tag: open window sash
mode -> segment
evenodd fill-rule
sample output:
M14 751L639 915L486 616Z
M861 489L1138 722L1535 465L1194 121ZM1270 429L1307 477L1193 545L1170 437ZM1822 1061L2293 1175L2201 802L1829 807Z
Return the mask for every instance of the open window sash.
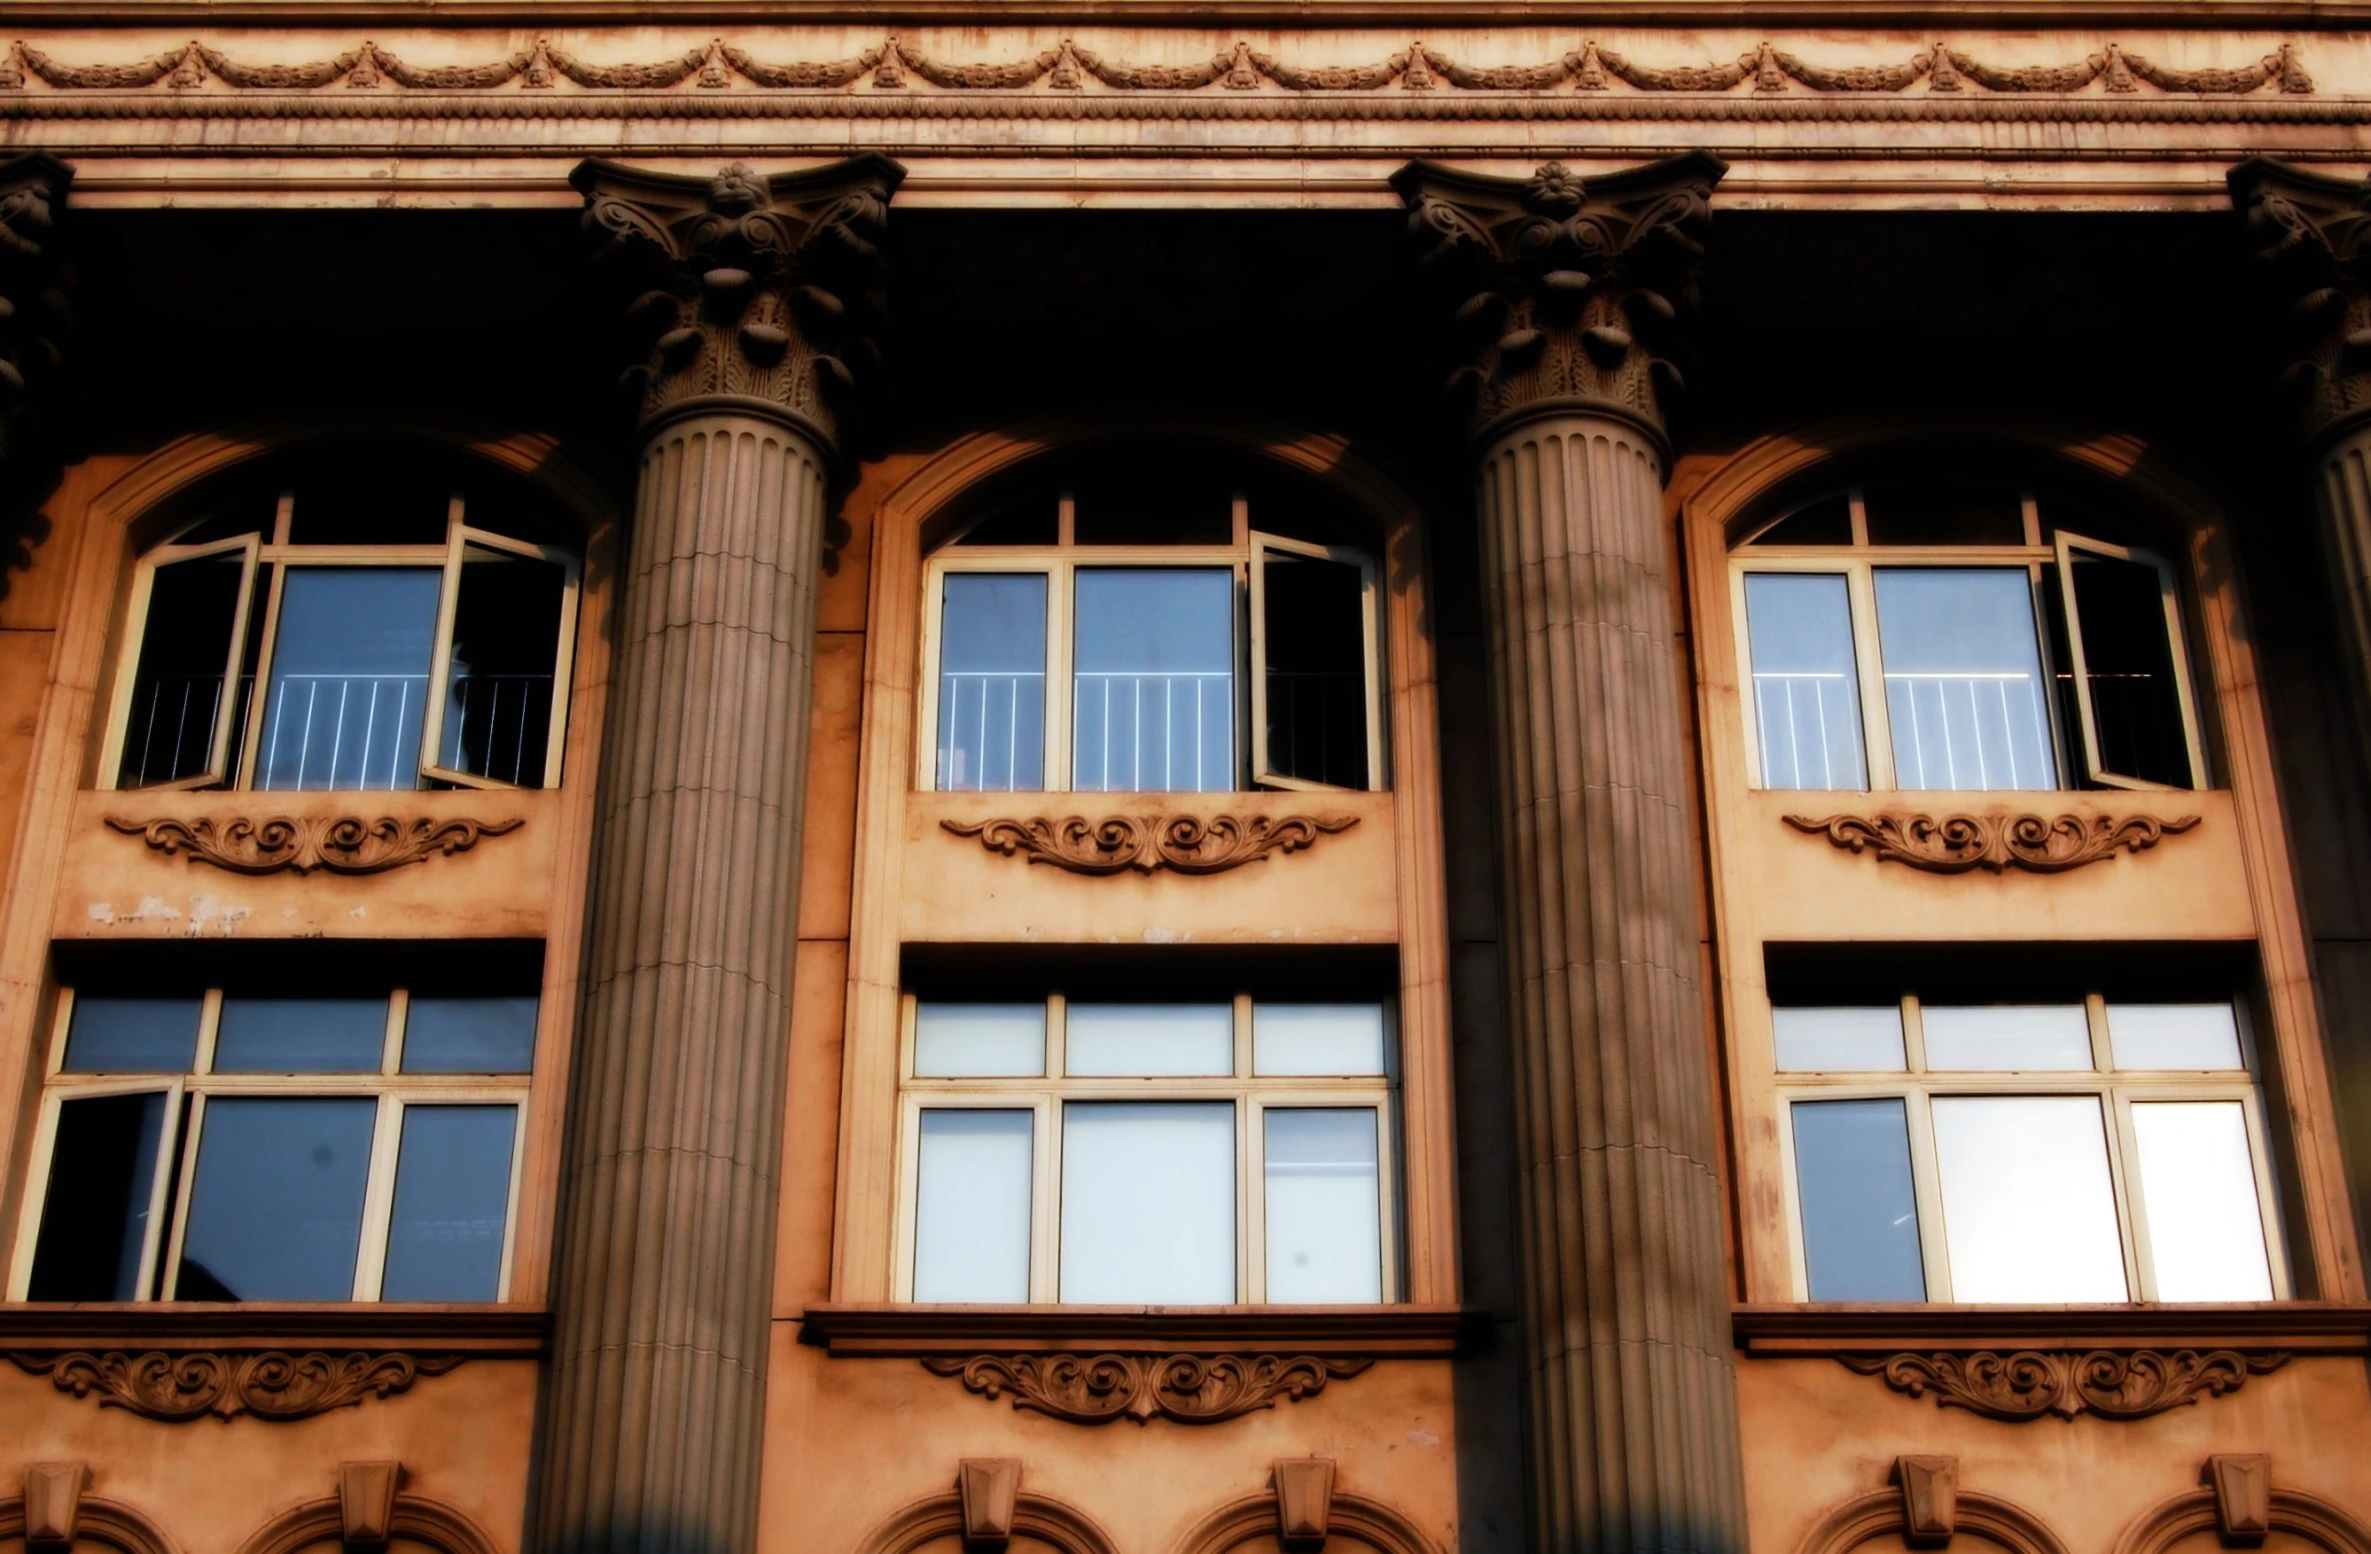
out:
M2134 790L2176 790L2204 784L2205 765L2180 616L2178 577L2170 562L2152 552L2059 531L2055 538L2058 579L2081 739L2084 776L2103 786ZM2102 711L2092 678L2099 644L2086 638L2102 624L2084 621L2077 584L2077 565L2131 567L2154 583L2157 606L2144 629L2162 632L2163 661L2178 712L2180 753L2187 766L2187 782L2175 783L2114 770L2102 736Z
M222 786L228 781L233 729L240 710L240 671L249 633L263 537L250 533L203 544L159 549L138 567L126 618L141 624L125 652L115 692L111 738L103 753L101 770L108 785L162 791ZM238 570L236 589L222 622L226 635L220 691L204 722L205 759L198 769L161 780L125 783L125 752L144 745L153 732L164 691L160 680L142 675L154 652L166 646L155 639L180 628L180 623L155 619L160 579L183 576L177 569L230 564L234 557ZM148 680L146 710L140 706L144 679Z
M1258 786L1301 791L1358 791L1382 786L1383 739L1380 698L1379 569L1373 556L1351 548L1320 545L1256 532L1249 533L1250 725L1253 782ZM1287 656L1280 619L1271 619L1272 608L1308 613L1301 625L1316 625L1328 644L1339 642L1339 634L1325 632L1330 616L1355 614L1357 670L1282 668L1274 660ZM1332 571L1317 591L1278 588L1270 569L1299 568L1312 580L1327 575L1311 570L1312 564ZM1354 751L1359 770L1339 770ZM1314 721L1315 731L1306 748L1300 736ZM1280 715L1290 738L1275 738ZM1355 728L1342 725L1349 716L1357 719Z
M420 764L422 776L466 788L556 787L561 775L581 572L579 559L566 551L464 526L455 503L441 593ZM557 570L556 637L550 648L549 707L538 713L522 702L512 747L522 752L530 735L541 734L542 761L514 760L510 779L475 767L494 767L493 734L509 727L500 721L500 680L493 685L493 708L479 715L471 711L472 677L464 664L456 675L456 636L468 598L475 598L474 585L493 583L492 577L471 577L472 568L537 563ZM474 754L468 740L473 718L488 735L488 749Z
M56 1153L66 1108L80 1102L151 1096L162 1098L158 1130L152 1146L153 1159L144 1190L140 1251L132 1299L146 1300L155 1289L169 1229L165 1222L184 1140L185 1081L129 1077L117 1082L82 1083L54 1090L43 1108L33 1144L34 1190L28 1193L7 1286L7 1299L20 1302L35 1298L32 1292L44 1224L53 1207L53 1177L60 1167Z

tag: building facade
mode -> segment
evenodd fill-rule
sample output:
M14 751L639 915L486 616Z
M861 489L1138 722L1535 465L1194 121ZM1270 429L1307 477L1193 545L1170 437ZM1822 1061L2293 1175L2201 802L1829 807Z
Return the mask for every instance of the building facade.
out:
M1138 0L15 0L0 75L0 1351L0 1553L1069 1554L1887 1554L2371 1554L2371 188L2371 35L2354 0L2303 4Z

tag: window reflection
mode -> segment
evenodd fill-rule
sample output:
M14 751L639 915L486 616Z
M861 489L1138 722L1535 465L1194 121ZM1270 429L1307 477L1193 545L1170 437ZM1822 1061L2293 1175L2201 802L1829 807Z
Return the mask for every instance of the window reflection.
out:
M1867 787L1848 586L1842 574L1749 574L1745 580L1754 705L1763 787L1783 789L1863 789Z
M1091 569L1078 572L1075 586L1074 789L1093 791L1224 791L1235 787L1234 580L1226 569Z
M2029 578L2023 569L1888 569L1876 572L1875 592L1897 782L1900 789L2049 789L2057 785Z

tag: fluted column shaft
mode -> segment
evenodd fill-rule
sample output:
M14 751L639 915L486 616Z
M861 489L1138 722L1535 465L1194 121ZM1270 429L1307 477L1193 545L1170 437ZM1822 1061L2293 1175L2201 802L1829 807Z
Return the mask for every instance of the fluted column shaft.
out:
M1554 1551L1743 1551L1744 1541L1714 1104L1698 967L1695 862L1687 813L1686 746L1658 450L1633 419L1565 412L1523 421L1498 435L1481 456L1478 481L1491 671L1506 966L1516 1067L1534 1544Z
M2341 434L2322 443L2314 454L2314 494L2323 548L2328 562L2328 583L2347 649L2347 673L2359 713L2357 724L2364 738L2367 759L2371 759L2371 422L2357 422Z

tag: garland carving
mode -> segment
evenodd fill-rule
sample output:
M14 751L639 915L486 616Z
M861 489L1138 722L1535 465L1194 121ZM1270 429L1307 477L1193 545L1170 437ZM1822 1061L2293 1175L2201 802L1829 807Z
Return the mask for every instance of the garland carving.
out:
M1032 864L1048 864L1082 875L1109 876L1133 869L1148 874L1163 868L1187 875L1212 875L1278 854L1286 854L1313 846L1320 835L1343 832L1358 823L1358 816L1256 815L1242 816L1222 814L1205 819L1191 815L1145 816L996 818L971 823L942 818L940 826L953 835L978 838L984 847L1008 857L1023 853Z
M1943 815L1890 811L1868 816L1846 814L1824 817L1789 814L1781 817L1786 824L1807 834L1822 835L1834 846L1852 853L1873 852L1880 861L1891 861L1929 872L1955 874L1981 869L1997 874L2012 869L2036 873L2060 873L2110 858L2119 852L2138 853L2154 847L2167 835L2185 833L2201 823L2201 817L2017 814Z
M2250 1377L2280 1369L2291 1357L2284 1351L2130 1350L1897 1353L1889 1356L1839 1356L1841 1363L1860 1374L1881 1376L1888 1387L1916 1399L1932 1391L1939 1407L1959 1407L1995 1419L2021 1423L2051 1415L2069 1420L2087 1411L2109 1420L2138 1420L2240 1389Z
M936 1375L959 1377L966 1388L991 1400L1011 1392L1015 1408L1039 1412L1075 1424L1102 1424L1126 1417L1141 1425L1156 1417L1192 1424L1216 1423L1318 1394L1332 1381L1356 1376L1372 1366L1372 1359L1301 1355L1056 1353L926 1358L921 1363Z
M447 856L473 848L482 837L508 834L525 824L520 818L485 821L467 818L328 817L311 819L289 817L132 820L109 816L104 823L122 834L137 836L168 857L185 853L193 860L245 875L266 875L283 871L306 874L316 869L343 875L373 875L438 855Z
M272 1421L297 1420L406 1391L421 1377L446 1374L461 1363L460 1355L422 1356L399 1352L267 1351L249 1354L112 1350L13 1355L15 1362L30 1374L47 1375L58 1390L157 1420L180 1423L209 1415L228 1419L244 1413Z

